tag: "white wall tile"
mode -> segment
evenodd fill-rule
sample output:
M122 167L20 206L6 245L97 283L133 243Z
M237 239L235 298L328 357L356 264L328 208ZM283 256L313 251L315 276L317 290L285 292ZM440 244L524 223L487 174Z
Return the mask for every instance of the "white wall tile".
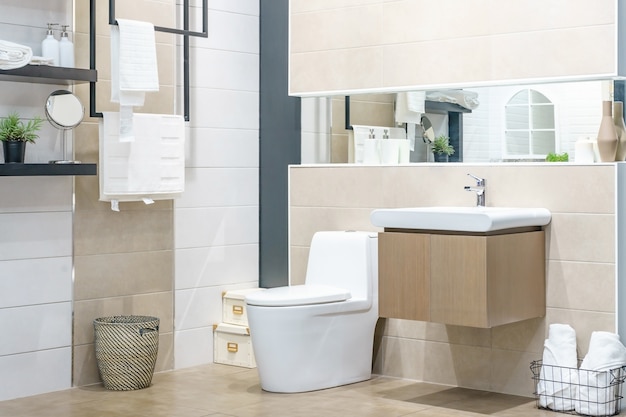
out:
M72 341L71 329L72 313L71 302L0 309L0 323L3 323L2 330L2 337L0 341L0 355L10 355L40 350L70 346Z
M231 13L213 10L209 10L208 15L208 38L202 38L194 37L190 38L190 46L214 49L259 54L259 20L257 16ZM201 17L195 10L190 19L192 27L201 28Z
M258 243L258 206L248 207L231 207L176 209L175 214L175 248L187 248L211 246L246 244Z
M217 246L182 249L178 249L175 253L176 289L184 289L216 285L221 285L251 282L258 282L258 244L249 244L245 245Z
M70 212L72 209L72 178L68 176L57 176L43 177L39 176L31 177L3 177L0 183L0 195L11 195L11 198L3 198L0 207L0 213L34 212L53 211L57 212L62 211Z
M68 212L50 212L48 213L26 213L0 214L0 228L3 232L3 237L0 241L0 260L21 259L66 256L72 256L72 215Z
M191 52L191 58L194 63L194 67L198 69L190 73L190 87L196 87L259 92L259 76L258 72L259 64L259 55L255 54L200 48L194 48Z
M67 301L72 301L72 257L29 259L6 261L0 261L0 308Z
M188 139L186 143L186 168L203 167L259 167L259 130L245 130L236 128L229 129L195 128L189 129Z
M242 129L259 129L259 94L255 92L220 90L201 88L192 88L190 92L190 127L230 128L235 127Z
M223 292L234 289L255 288L258 286L256 282L244 284L234 285L224 285L181 290L175 291L175 307L176 311L175 326L176 330L186 330L196 328L207 327L222 322L222 296Z
M195 168L186 170L186 178L185 191L176 202L177 208L224 206L258 205L259 198L258 179L258 168Z
M71 388L71 348L53 349L8 356L0 356L0 401Z
M192 329L175 332L174 357L174 365L176 369L179 369L213 362L213 331L212 327L201 327L203 328Z

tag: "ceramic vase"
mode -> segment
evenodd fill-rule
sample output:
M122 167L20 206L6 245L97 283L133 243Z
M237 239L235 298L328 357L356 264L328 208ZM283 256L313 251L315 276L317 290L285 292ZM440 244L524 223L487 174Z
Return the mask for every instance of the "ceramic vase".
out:
M613 118L616 131L618 139L618 143L615 161L624 161L626 158L626 126L624 121L623 112L623 102L615 101L613 107Z
M616 130L613 119L613 101L603 101L602 110L602 116L597 138L597 143L600 159L603 162L611 162L615 161L617 149L618 141L617 131Z

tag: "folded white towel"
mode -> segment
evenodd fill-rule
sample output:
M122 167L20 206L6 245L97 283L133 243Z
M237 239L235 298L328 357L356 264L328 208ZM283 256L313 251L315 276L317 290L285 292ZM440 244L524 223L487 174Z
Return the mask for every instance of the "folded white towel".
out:
M426 93L426 100L445 102L457 104L470 110L477 108L479 106L478 93L465 90L447 90L443 91L434 91Z
M540 378L536 388L539 396L539 406L559 411L566 411L573 410L576 387L578 383L576 342L576 333L571 326L564 324L550 324L548 338L545 340Z
M30 62L32 55L32 51L30 47L3 40L0 40L0 70L8 70L26 66Z
M33 55L30 60L29 64L32 65L53 65L54 61L52 58L47 58L39 56L35 56Z
M615 396L615 386L610 386L613 378L610 370L626 365L626 348L621 342L618 335L610 332L597 331L592 333L589 346L589 350L580 366L580 385L578 391L578 398L575 409L578 413L587 415L598 416L611 415L615 413L617 404Z

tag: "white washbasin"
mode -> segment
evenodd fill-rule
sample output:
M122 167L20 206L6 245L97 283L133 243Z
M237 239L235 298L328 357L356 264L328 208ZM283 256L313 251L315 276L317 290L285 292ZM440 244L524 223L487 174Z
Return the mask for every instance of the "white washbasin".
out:
M389 228L436 230L471 232L487 232L499 230L523 227L547 225L551 219L551 214L549 210L544 208L480 207L425 207L382 209L373 210L370 216L371 223L375 226Z

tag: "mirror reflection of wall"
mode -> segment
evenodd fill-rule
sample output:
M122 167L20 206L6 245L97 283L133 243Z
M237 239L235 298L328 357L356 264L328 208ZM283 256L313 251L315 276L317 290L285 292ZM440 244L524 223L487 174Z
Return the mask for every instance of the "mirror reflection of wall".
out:
M575 142L582 138L595 138L600 123L602 100L610 99L612 92L612 81L587 81L585 82L555 83L468 88L467 90L477 93L480 104L470 112L462 114L462 148L461 153L463 162L519 162L544 160L548 152L568 152L571 161L575 160ZM396 94L366 94L350 96L350 123L357 124L395 127L393 106ZM330 97L330 119L326 127L330 135L324 138L330 150L326 158L302 158L310 163L342 163L348 161L348 132L345 128L344 96ZM443 113L427 114L437 135L448 135L448 116ZM417 140L410 162L421 162L429 160L426 145ZM419 127L415 137L420 137L421 131Z

